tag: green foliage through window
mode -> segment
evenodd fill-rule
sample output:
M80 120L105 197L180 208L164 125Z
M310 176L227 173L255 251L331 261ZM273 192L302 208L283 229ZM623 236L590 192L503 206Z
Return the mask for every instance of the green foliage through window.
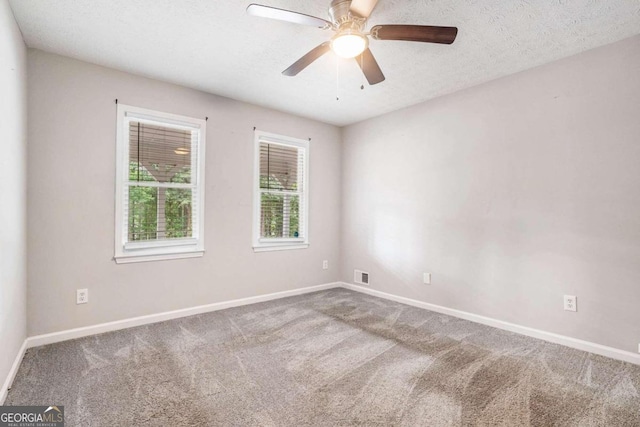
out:
M261 236L267 238L295 238L299 237L299 227L300 223L299 216L299 201L300 199L298 195L286 195L263 192L261 195L261 224L262 228L261 232ZM284 226L288 223L288 226Z
M130 162L130 180L140 182L141 185L130 185L129 190L128 241L137 241L192 237L192 211L193 207L192 188L161 188L144 186L143 182L156 182L154 175L138 162ZM182 169L171 177L171 183L190 183L190 169ZM164 196L164 205L159 207L159 202ZM160 215L162 210L164 206L164 218Z
M157 188L149 187L130 186L129 191L129 241L146 240L155 239L157 232Z

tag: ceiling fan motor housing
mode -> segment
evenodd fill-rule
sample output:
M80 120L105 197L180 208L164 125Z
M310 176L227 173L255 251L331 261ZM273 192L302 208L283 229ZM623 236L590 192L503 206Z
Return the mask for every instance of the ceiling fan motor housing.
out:
M338 27L342 25L351 21L352 17L350 13L351 0L333 0L330 5L329 12L331 19Z

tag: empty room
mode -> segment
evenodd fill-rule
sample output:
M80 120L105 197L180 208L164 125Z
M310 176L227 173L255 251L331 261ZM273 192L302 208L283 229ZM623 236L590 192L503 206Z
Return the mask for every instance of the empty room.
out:
M403 0L235 0L0 0L0 427L153 426L640 426L640 4L639 0L491 1Z

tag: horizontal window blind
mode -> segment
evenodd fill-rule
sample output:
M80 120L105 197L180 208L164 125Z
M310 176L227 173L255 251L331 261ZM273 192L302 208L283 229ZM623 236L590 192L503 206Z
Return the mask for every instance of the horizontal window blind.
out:
M305 205L304 182L305 149L261 140L260 145L259 162L260 172L259 176L260 202L260 237L264 239L283 239L304 240L304 220L305 216L303 210Z
M188 239L198 235L198 221L197 160L199 131L132 120L128 122L129 172L123 194L124 217L128 223L122 233L126 233L125 242L169 240L176 239Z

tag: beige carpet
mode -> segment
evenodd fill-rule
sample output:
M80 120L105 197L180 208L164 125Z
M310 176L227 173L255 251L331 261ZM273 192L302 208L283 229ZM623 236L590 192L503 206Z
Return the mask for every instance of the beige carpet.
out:
M478 324L341 289L332 290L196 316L31 349L27 353L5 404L10 405L64 405L68 426L348 426L640 426L640 367L483 326Z

